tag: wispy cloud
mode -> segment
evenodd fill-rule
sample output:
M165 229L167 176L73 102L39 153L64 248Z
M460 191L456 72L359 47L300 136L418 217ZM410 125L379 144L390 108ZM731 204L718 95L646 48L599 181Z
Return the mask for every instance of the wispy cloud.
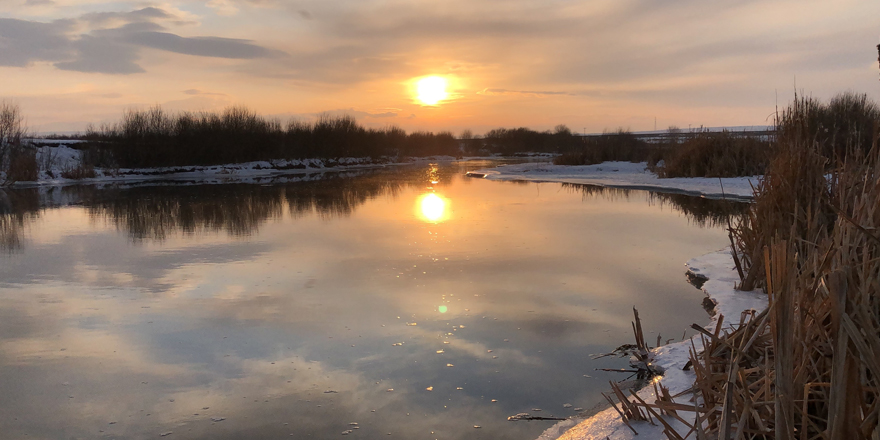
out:
M0 18L0 66L11 66L24 67L34 62L45 61L51 62L59 69L93 73L116 74L130 74L147 72L140 64L141 50L145 48L194 56L246 60L284 56L283 52L266 48L248 40L209 36L185 37L166 31L165 22L180 26L194 23L158 7L147 7L125 12L94 12L84 14L74 19L68 19L47 23L25 20ZM74 31L83 26L87 28L85 32L77 35Z

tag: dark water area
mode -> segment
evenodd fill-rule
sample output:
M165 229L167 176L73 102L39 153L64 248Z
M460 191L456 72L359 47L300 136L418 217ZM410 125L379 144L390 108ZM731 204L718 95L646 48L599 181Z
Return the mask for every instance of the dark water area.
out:
M346 433L354 438L457 439L534 439L553 422L509 422L506 417L522 412L563 418L599 404L608 381L623 377L595 369L626 367L627 359L589 357L631 341L632 306L640 309L648 340L678 339L692 322L706 323L701 294L684 279L684 261L726 246L725 224L743 205L689 197L553 183L502 183L464 177L464 172L487 163L406 166L321 175L278 177L255 182L211 185L72 186L0 192L0 430L5 438L157 438L164 433L173 439L330 438Z

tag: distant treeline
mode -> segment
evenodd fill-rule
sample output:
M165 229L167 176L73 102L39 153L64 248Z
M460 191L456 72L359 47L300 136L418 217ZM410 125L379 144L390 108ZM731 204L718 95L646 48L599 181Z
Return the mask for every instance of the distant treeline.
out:
M558 153L576 148L584 139L575 135L564 125L557 126L554 131L539 132L525 128L491 130L483 137L475 136L466 130L458 139L450 132L435 133L419 131L408 133L397 127L375 129L362 127L351 116L322 116L312 123L293 120L284 125L278 120L267 119L243 107L231 107L220 113L202 112L169 113L158 107L126 111L118 122L88 129L85 138L91 141L89 159L94 166L129 168L190 165L211 165L261 160L352 157L418 157L440 155L450 156L496 154L509 155L528 152Z
M499 154L508 155L531 152L558 153L555 163L566 165L594 164L609 161L647 162L661 177L725 177L762 174L775 153L773 139L762 139L729 132L716 133L704 132L683 133L674 127L661 142L649 142L623 129L598 136L582 137L561 124L551 131L537 131L526 128L497 128L479 137L466 130L457 138L450 132L408 132L394 126L378 129L362 127L350 116L320 116L316 122L290 121L285 124L278 120L265 118L244 107L231 107L221 112L192 112L170 113L157 106L144 110L127 110L120 121L88 129L84 137L89 142L76 146L86 151L83 167L67 171L69 179L94 176L93 167L132 168L225 164L263 160L354 157L370 157L378 161L438 155L458 156ZM776 133L780 136L793 131L803 132L823 146L822 154L829 159L843 155L851 145L864 152L870 148L875 130L880 123L880 109L863 94L843 93L826 103L802 97L803 115L794 121L783 111L776 122ZM21 140L25 132L19 107L3 103L0 123L0 181L33 180L38 173L34 152L21 148Z

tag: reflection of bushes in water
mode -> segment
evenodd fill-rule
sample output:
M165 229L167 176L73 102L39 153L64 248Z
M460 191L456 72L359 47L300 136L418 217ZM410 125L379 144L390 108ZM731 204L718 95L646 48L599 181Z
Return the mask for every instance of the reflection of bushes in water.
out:
M349 172L306 177L316 180L274 183L270 186L246 184L181 186L150 186L127 188L99 188L79 185L51 189L52 194L41 194L37 189L18 189L0 193L0 249L13 250L21 248L25 229L53 199L83 205L94 219L104 219L129 235L134 240L164 239L176 233L189 234L224 231L232 236L246 236L255 233L262 224L287 212L295 218L314 213L324 218L351 215L358 206L373 198L389 194L393 196L405 187L426 188L437 182L440 186L461 172L454 167L435 167L426 172L425 167L404 167L378 171ZM299 180L303 176L292 176Z
M178 231L189 235L201 231L224 231L233 236L250 235L267 219L281 215L283 206L278 189L259 186L234 187L209 185L193 187L159 187L113 190L101 195L102 200L87 204L90 215L103 217L129 233L130 237L136 240L151 238L160 240Z
M403 182L397 181L389 181L386 176L367 176L359 179L339 178L333 178L287 186L283 188L285 198L290 214L295 217L300 217L313 212L324 218L338 216L349 216L355 208L369 200L384 194L396 195L400 191Z
M0 189L0 250L13 251L21 249L23 244L25 231L30 223L40 215L39 195L36 189L26 189L7 193Z
M728 200L711 199L681 194L664 193L618 188L613 188L591 185L563 183L562 187L574 192L582 193L584 199L591 198L603 198L611 200L628 200L635 194L646 194L647 203L662 206L670 206L677 211L682 213L697 226L704 227L726 226L740 216L745 213L748 208L748 203Z
M414 177L425 171L421 168L397 172L373 172L363 176L351 177L341 174L328 175L318 180L265 186L248 184L184 186L159 186L109 190L90 190L91 196L84 194L85 204L91 215L105 218L136 240L151 239L161 240L177 232L188 234L224 231L233 236L246 236L255 233L264 222L283 216L285 210L295 218L314 213L324 218L351 215L357 207L371 199L387 194L395 195L404 187L421 187L428 183ZM438 176L442 180L449 179L452 172L441 169Z

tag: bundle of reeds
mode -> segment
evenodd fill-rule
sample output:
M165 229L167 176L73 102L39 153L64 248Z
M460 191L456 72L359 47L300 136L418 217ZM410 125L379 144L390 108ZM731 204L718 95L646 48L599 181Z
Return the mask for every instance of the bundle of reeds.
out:
M768 308L761 313L744 316L737 325L724 330L720 324L713 334L705 330L702 348L694 347L690 359L697 378L691 403L675 403L671 396L660 394L655 404L639 403L646 408L674 408L693 412L690 433L667 433L668 438L773 439L880 439L880 232L880 153L876 145L869 151L853 146L830 171L820 143L794 126L780 141L780 153L771 164L764 180L756 190L756 201L747 218L733 231L736 238L735 255L743 274L742 288L763 286L768 295Z

